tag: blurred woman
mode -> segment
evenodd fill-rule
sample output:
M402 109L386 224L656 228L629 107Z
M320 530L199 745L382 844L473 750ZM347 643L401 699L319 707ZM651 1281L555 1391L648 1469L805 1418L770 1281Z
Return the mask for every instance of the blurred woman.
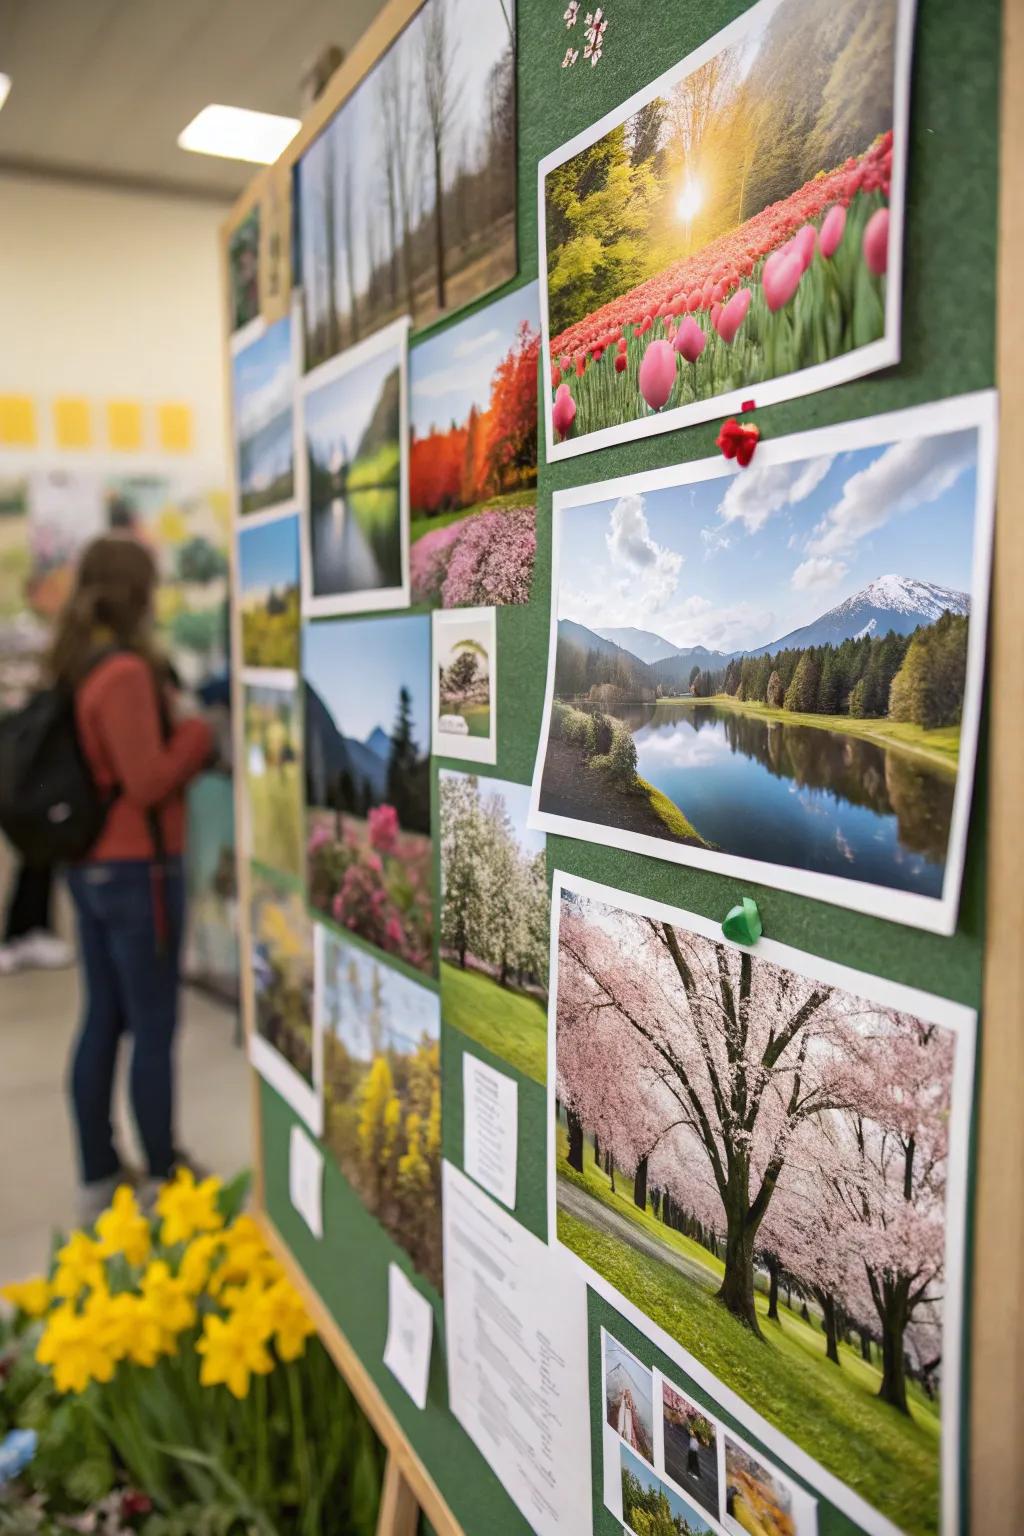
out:
M94 540L82 554L73 590L59 620L50 659L53 681L73 693L79 742L98 789L110 802L103 830L86 859L69 871L69 886L77 914L84 1012L72 1057L70 1083L81 1171L79 1220L88 1224L107 1204L123 1173L111 1122L112 1091L121 1035L132 1035L130 1099L151 1180L163 1180L175 1166L173 1045L178 1010L179 964L184 918L183 848L185 829L184 786L201 770L212 748L209 730L199 717L183 718L168 664L153 647L151 620L158 573L149 550L128 535L109 535Z

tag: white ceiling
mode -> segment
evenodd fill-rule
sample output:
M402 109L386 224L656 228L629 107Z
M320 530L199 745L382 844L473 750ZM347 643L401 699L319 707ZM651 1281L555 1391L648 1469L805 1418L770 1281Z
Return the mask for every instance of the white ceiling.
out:
M89 177L231 199L245 186L258 168L187 152L177 147L177 134L201 107L213 101L301 117L300 82L305 69L332 42L348 51L378 11L383 0L0 0L0 70L12 78L11 94L0 115L0 169Z

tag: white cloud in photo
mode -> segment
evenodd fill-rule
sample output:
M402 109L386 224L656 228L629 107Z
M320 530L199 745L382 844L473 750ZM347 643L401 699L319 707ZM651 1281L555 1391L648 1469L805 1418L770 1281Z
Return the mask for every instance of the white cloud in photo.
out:
M285 360L264 383L239 394L237 405L239 434L244 438L250 437L263 426L289 407L291 396L291 372L289 364Z
M497 328L493 328L478 336L466 339L455 346L451 354L454 358L463 359L472 355L476 352L494 345L500 339L500 333Z
M619 574L617 585L623 597L636 589L638 575L643 577L642 590L635 594L648 612L661 609L675 591L683 559L681 554L658 544L651 535L644 508L644 499L641 495L631 494L620 498L611 511L606 543L612 566Z
M796 506L810 495L824 479L834 463L834 455L825 455L813 459L780 465L756 464L740 472L730 481L718 509L721 524L741 523L750 534L759 531L772 515L789 506Z
M976 460L976 434L972 431L910 439L891 445L875 461L849 478L839 500L816 526L806 548L810 555L835 555L850 552L863 537L885 526L893 516L927 505L941 497Z
M703 599L690 599L674 608L668 621L656 625L657 631L679 648L702 645L709 649L727 652L758 647L774 638L778 628L778 621L773 609L746 602L719 608Z
M796 591L821 590L834 586L846 572L847 567L844 561L825 556L811 556L800 564L793 573L790 584Z

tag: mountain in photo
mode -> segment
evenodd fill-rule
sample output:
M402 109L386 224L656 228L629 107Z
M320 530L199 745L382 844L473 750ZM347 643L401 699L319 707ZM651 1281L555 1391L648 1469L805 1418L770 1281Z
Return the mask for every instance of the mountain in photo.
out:
M598 628L594 633L604 639L629 652L643 662L650 664L677 654L678 648L658 634L633 627Z
M857 639L864 635L882 636L892 630L901 635L910 634L920 626L934 623L945 610L957 615L968 615L970 606L969 593L897 575L884 575L809 624L783 635L780 639L746 653L755 656L791 649L828 644L838 645L847 639Z
M346 736L338 729L330 710L313 687L305 682L305 757L307 788L307 802L310 806L329 807L335 802L342 779L360 803L378 803L386 793L390 740L381 727L377 726L365 742Z

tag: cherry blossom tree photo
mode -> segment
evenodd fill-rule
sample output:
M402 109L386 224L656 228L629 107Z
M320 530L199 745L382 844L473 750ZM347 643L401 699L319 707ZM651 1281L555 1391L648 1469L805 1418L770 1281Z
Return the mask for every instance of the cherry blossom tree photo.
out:
M556 1116L558 1238L757 1412L901 1529L922 1535L940 1529L940 1437L948 1414L955 1425L959 1353L957 1313L945 1300L959 1292L963 1166L970 1095L963 1084L975 1023L970 1011L891 986L878 1002L879 982L762 941L755 952L719 940L711 923L589 884L559 877L555 1112ZM952 1275L946 1260L951 1226L957 1258Z

